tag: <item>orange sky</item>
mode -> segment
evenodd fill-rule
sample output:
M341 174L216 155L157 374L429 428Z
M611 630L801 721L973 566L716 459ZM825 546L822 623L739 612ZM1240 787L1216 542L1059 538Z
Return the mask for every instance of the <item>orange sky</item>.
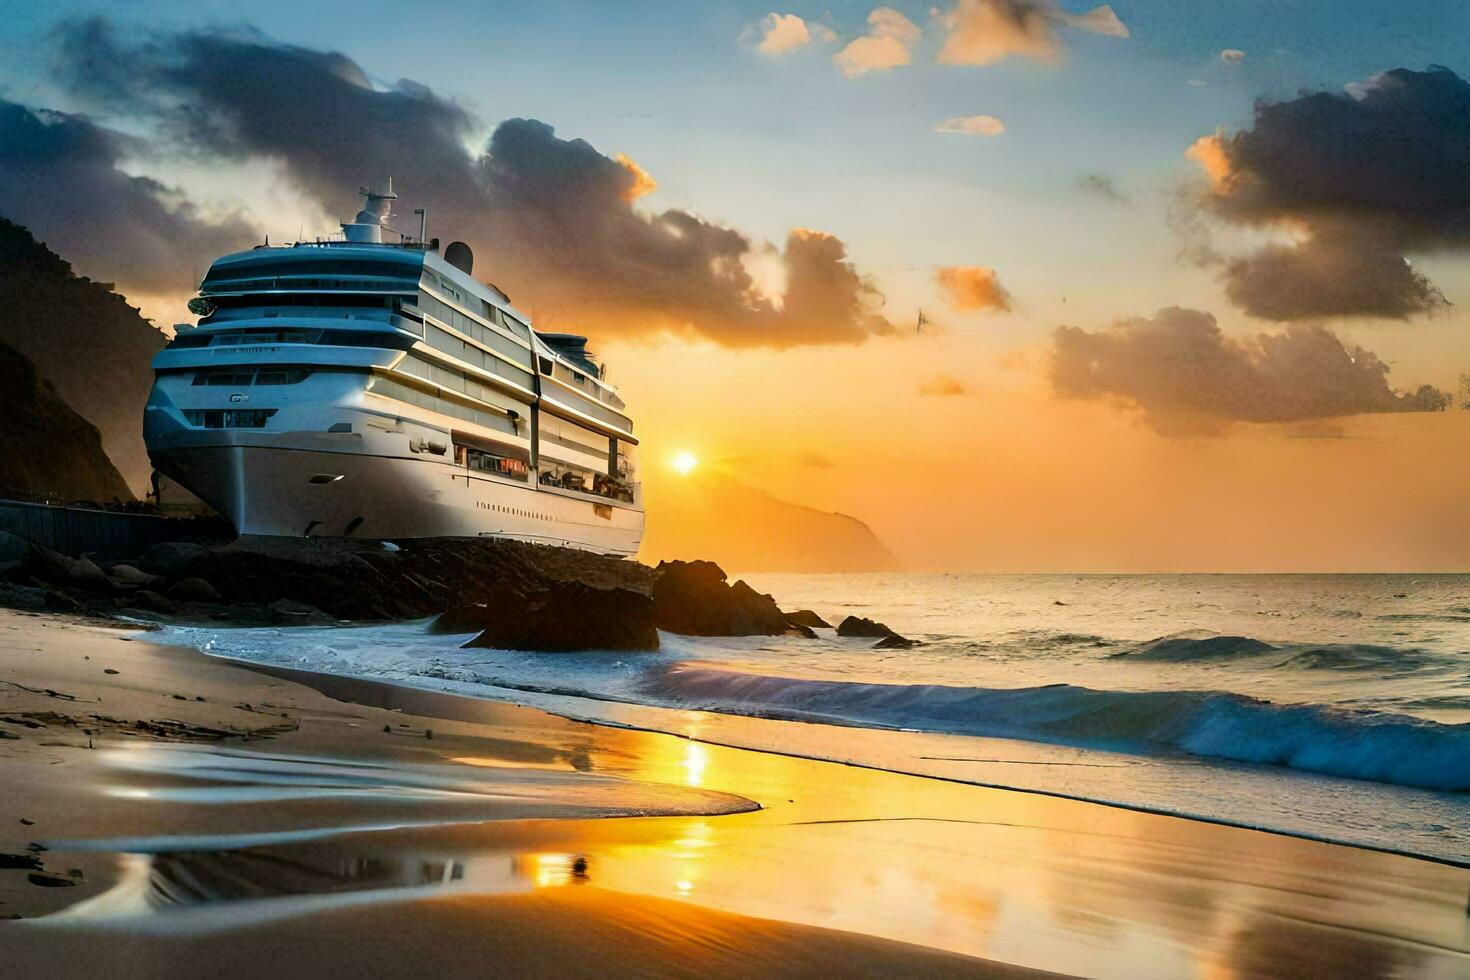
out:
M680 480L667 462L676 450L689 449L710 466L795 501L860 517L912 568L993 571L1290 571L1463 570L1470 562L1470 512L1464 502L1470 479L1470 411L1371 416L1296 425L1236 425L1213 437L1167 438L1153 433L1128 406L1060 401L1050 395L1033 350L986 354L973 337L951 335L937 341L881 340L856 348L772 352L723 350L706 344L602 345L643 431L648 484ZM971 388L962 396L920 395L920 387L941 368Z

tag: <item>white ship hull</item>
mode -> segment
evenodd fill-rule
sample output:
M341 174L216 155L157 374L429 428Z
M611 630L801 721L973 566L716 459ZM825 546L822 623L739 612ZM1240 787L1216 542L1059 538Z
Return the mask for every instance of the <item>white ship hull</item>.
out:
M395 538L493 536L626 556L636 553L644 525L642 512L487 477L449 463L430 459L375 456L359 453L244 445L181 448L153 453L154 465L228 518L241 535Z

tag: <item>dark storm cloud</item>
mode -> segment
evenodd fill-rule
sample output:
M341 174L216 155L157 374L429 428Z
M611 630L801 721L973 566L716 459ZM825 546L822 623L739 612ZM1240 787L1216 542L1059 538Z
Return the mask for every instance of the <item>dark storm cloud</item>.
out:
M467 110L413 81L374 87L358 65L339 54L279 44L255 32L190 32L132 46L119 41L105 20L67 25L58 32L67 81L75 95L96 99L112 111L145 118L192 153L238 160L266 158L278 162L295 184L344 218L357 210L356 187L392 175L407 207L428 206L432 235L468 240L477 254L477 272L510 289L518 304L603 333L689 332L731 346L858 342L893 328L877 311L884 297L853 268L840 239L817 232L794 230L777 256L786 282L781 297L761 293L746 264L771 249L736 230L676 208L650 214L633 203L654 187L651 177L629 159L608 157L582 139L562 140L546 122L514 118L499 125L481 151L469 143L482 126ZM113 66L126 63L140 82L119 80Z
M1065 325L1054 331L1048 366L1053 392L1061 397L1079 399L1121 398L1138 406L1151 426L1165 435L1211 432L1225 422L1293 422L1354 414L1438 410L1446 407L1448 395L1426 385L1410 395L1396 392L1387 384L1388 366L1370 351L1347 345L1326 327L1292 324L1282 332L1238 340L1224 335L1211 314L1201 311L1171 306L1153 316L1124 319L1096 333Z
M202 273L201 256L214 256L249 245L256 232L240 217L209 221L175 191L155 180L126 174L119 166L130 154L130 139L80 116L31 108L0 100L0 215L26 226L84 273L103 279L124 281L143 292L191 290Z
M1301 245L1273 247L1226 266L1226 284L1232 299L1253 315L1282 320L1331 315L1405 317L1446 305L1443 295L1405 263L1405 254L1467 248L1470 238L1470 84L1446 68L1435 67L1423 72L1397 69L1348 87L1344 93L1313 93L1285 102L1257 104L1252 126L1232 135L1218 134L1200 139L1189 152L1210 176L1207 209L1233 223L1289 229L1301 236Z

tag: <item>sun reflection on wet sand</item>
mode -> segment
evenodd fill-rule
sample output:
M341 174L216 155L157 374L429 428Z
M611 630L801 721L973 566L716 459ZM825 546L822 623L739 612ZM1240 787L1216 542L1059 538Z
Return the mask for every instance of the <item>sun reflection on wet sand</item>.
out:
M287 832L264 848L203 850L154 856L132 867L167 914L234 917L290 898L326 908L350 895L368 903L424 894L520 895L583 885L768 919L839 929L1045 969L1098 976L1236 975L1302 948L1315 950L1324 963L1451 974L1465 963L1470 937L1463 906L1470 873L1442 865L1107 807L723 747L671 736L555 724L549 751L525 752L508 739L494 753L436 743L441 760L388 772L371 765L253 758L246 770L266 779L253 805L247 775L229 787L245 803L209 809L222 834L243 821L258 830L277 827L291 812L271 802L283 779L322 790L321 805L357 806L343 791L366 778L399 780L414 808L438 813L443 792L485 794L494 806L541 804L583 786L615 801L625 789L651 801L677 801L679 794L739 794L762 804L760 811L711 816L542 819L467 821L294 841ZM228 752L195 750L181 761L152 749L128 755L130 806L200 807L202 791L182 783L189 771L216 780L232 759ZM147 773L140 760L165 759Z

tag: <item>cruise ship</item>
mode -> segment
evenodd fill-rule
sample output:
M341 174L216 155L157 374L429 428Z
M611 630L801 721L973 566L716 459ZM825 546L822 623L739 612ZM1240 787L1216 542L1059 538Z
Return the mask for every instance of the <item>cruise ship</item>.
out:
M644 523L636 440L627 409L578 334L538 332L503 291L475 277L470 247L427 240L422 210L417 235L388 229L394 195L390 180L383 194L364 188L365 208L332 239L256 248L216 259L189 305L198 323L183 325L154 361L155 383L145 411L145 440L154 470L183 486L229 520L240 535L366 537L384 539L451 536L496 536L627 556L639 547Z

